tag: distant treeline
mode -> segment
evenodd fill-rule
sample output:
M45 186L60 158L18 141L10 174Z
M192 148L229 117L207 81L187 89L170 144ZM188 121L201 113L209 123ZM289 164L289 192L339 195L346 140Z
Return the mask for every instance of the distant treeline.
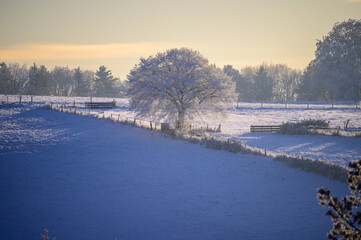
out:
M70 69L67 67L56 66L52 70L48 70L44 65L38 66L34 63L29 69L26 65L20 65L17 63L13 63L7 64L3 62L0 65L0 94L15 94L38 95L69 96L87 96L118 97L124 96L126 91L126 83L121 81L117 78L113 77L111 70L107 70L106 66L100 66L98 70L95 72L88 70L81 70L80 68Z
M239 101L260 101L273 102L302 101L359 101L361 94L361 79L353 78L347 78L343 75L336 76L332 79L321 76L322 69L318 69L312 61L307 69L303 71L293 69L284 64L264 64L252 67L245 67L239 70L230 65L224 66L223 71L233 79L236 83L236 90ZM318 71L316 76L316 71Z
M240 71L235 69L230 65L224 66L223 70L227 75L232 77L232 80L236 82L236 93L237 91L239 101L292 101L297 100L297 90L302 79L302 72L291 68L284 64L278 64L274 65L262 64L263 65L252 67L243 67Z
M361 95L361 20L354 19L350 19L340 23L336 23L332 29L322 40L318 40L316 46L315 57L303 72L292 69L283 64L271 65L263 64L256 67L247 67L237 70L228 65L224 67L224 72L231 77L236 83L239 100L244 101L292 101L296 100L317 101L333 101L337 100L356 101L360 101Z

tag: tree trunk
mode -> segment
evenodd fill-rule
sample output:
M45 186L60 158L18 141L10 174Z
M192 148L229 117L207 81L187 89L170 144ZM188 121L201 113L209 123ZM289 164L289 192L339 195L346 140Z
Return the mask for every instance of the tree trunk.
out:
M178 116L177 127L178 129L182 129L184 128L185 114L184 110L180 110L182 111L178 111Z

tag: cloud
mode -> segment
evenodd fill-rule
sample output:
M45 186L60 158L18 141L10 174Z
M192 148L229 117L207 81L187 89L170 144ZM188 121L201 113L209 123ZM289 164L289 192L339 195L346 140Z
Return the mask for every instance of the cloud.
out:
M56 60L74 60L97 59L128 58L134 58L147 57L170 48L181 47L176 44L166 43L159 43L141 42L139 43L123 43L103 44L93 45L49 44L29 44L13 45L6 49L0 49L0 59L3 61L23 61Z

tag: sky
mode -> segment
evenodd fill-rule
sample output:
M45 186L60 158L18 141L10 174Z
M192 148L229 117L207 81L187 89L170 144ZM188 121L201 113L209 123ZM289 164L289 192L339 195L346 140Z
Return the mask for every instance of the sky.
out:
M254 66L264 63L282 63L298 69L304 69L314 57L317 39L322 39L332 28L334 24L351 18L361 19L361 0L191 0L61 0L0 0L0 60L8 63L43 64L51 69L55 66L78 67L96 71L102 64L112 71L114 76L124 79L141 57L145 58L171 48L187 47L198 51L211 62L220 67L229 64L239 69L245 66Z

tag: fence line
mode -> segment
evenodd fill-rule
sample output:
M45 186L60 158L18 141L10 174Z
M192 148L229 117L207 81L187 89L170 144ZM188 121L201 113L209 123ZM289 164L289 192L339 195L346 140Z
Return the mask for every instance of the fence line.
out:
M318 105L327 105L333 108L337 108L338 105L352 105L356 108L361 109L361 101L359 100L357 101L301 101L297 102L297 101L274 102L241 102L237 103L237 107L241 107L243 103L248 103L246 104L252 103L257 105L261 108L266 108L268 104L268 106L275 104L279 105L278 108L280 108L282 104L284 109L292 108L292 105L304 105L306 109L311 109ZM16 94L18 95L0 94L0 99L3 95L4 99L1 102L1 104L8 104L23 103L28 102L33 103L37 101L35 100L41 99L40 103L45 101L41 98L47 97L48 99L55 98L69 98L69 104L75 104L76 101L84 103L90 98L88 97L80 97L58 96L48 96L26 95L22 94L22 95ZM74 100L73 98L77 98L78 100ZM117 98L112 98L113 100ZM108 98L106 99L112 99Z
M77 105L73 103L75 102L69 104L66 102L62 104L54 104L50 101L49 109L55 110L66 113L78 114L86 116L93 116L99 119L105 119L126 124L129 124L148 129L153 130L161 130L161 123L152 121L140 120L135 117L131 118L127 117L121 117L120 114L110 113L104 113L106 112L100 113L95 111L91 111L91 109L85 109L83 106L85 105ZM206 126L202 126L192 125L187 126L188 129L194 131L209 131L213 132L216 131L220 131L221 127L220 123L218 127L210 127L208 123Z

